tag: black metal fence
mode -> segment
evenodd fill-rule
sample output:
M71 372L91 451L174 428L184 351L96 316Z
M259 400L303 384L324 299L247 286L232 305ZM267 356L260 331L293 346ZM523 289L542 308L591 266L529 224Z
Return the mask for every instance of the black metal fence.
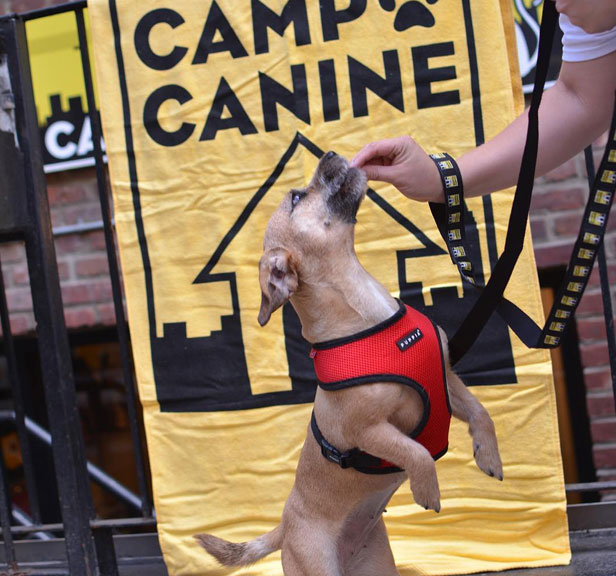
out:
M0 315L14 410L0 412L0 422L11 422L17 430L25 473L30 513L27 517L11 502L3 464L0 460L0 521L2 529L3 548L0 552L0 573L95 575L119 575L122 561L135 564L148 561L157 545L130 539L130 533L155 528L156 521L148 490L146 459L140 438L133 368L112 224L107 177L101 147L101 129L96 108L84 21L85 1L76 1L50 8L0 18L0 72L10 84L10 91L4 93L4 111L12 124L12 130L0 132L0 242L19 240L25 244L38 337L43 382L50 430L46 431L26 416L20 380L16 366L15 350L0 261ZM104 226L130 425L140 494L134 494L86 461L77 405L69 343L63 312L58 271L52 234L39 133L33 95L25 28L26 20L70 11L75 13L96 163L96 175ZM32 440L48 445L53 453L62 523L49 525L41 522L32 453ZM570 505L570 525L572 529L616 527L616 502ZM90 478L136 509L136 517L107 520L98 519L92 501ZM613 319L604 255L599 260L611 361L616 362ZM568 491L596 491L616 488L616 481L567 486ZM115 536L119 531L128 532L127 541ZM52 538L62 533L64 544ZM616 383L616 366L611 366Z
M0 515L4 553L3 563L9 572L18 573L23 566L31 565L28 573L69 573L73 575L119 575L117 551L123 549L113 538L114 531L138 531L156 524L148 489L146 462L140 435L132 358L123 301L110 208L107 177L101 147L101 130L96 107L84 20L85 1L2 18L0 22L0 60L10 91L4 94L4 111L13 129L0 132L0 242L19 240L25 244L34 312L37 324L38 346L50 431L44 430L25 415L21 384L16 366L15 347L11 330L4 282L0 262L0 315L14 410L0 414L0 420L13 422L17 430L27 486L29 517L21 513L21 526L14 523L15 509L10 500L4 468L0 466ZM69 11L75 14L96 163L96 177L102 213L130 426L140 494L135 495L101 470L86 461L77 405L69 341L64 318L42 158L39 132L33 94L25 27L26 20ZM32 453L32 440L49 445L53 455L62 524L42 525ZM136 509L136 517L107 520L98 519L93 505L90 480L96 482ZM16 540L25 534L35 536L42 544L58 533L64 535L65 557L31 546L20 546ZM126 551L134 561L135 555Z

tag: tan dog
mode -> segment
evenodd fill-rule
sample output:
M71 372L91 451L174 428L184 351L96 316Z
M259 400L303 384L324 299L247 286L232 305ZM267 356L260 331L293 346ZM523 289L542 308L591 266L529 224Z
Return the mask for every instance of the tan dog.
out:
M324 437L339 450L349 450L355 447L393 463L405 471L384 475L371 475L340 467L324 458L310 427L297 466L295 483L284 508L281 523L271 532L249 542L234 544L207 534L196 536L200 544L222 564L232 566L249 564L282 547L283 573L288 576L388 576L397 574L382 515L386 504L408 475L415 501L428 509L440 511L440 495L434 460L426 448L408 436L423 418L424 405L416 389L397 383L379 382L333 391L317 390L314 406L315 415ZM399 303L360 264L354 251L354 226L356 213L365 194L366 180L363 172L349 166L345 159L329 151L321 160L308 187L288 193L268 223L259 269L262 298L259 323L265 325L274 311L290 300L301 320L303 336L312 344L356 334L383 322L399 311ZM493 423L487 412L449 367L445 333L439 329L444 351L447 386L453 416L469 423L477 466L487 474L502 479L502 469Z

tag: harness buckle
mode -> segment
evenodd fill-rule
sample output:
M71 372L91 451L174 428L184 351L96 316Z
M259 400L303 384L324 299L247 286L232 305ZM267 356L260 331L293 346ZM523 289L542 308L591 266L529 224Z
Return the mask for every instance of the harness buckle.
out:
M350 466L349 461L349 452L342 453L334 447L325 441L322 441L321 446L321 452L324 457L329 461L338 465L342 468L345 469Z

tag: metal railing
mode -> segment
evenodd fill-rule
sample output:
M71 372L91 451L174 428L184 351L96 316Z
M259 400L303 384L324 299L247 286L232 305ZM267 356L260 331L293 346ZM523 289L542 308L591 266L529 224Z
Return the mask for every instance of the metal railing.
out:
M92 463L87 460L86 465L88 474L91 479L122 501L140 513L143 508L143 502L137 495ZM50 433L31 419L26 416L24 419L27 432L34 437L38 439L46 446L52 448L52 438ZM16 422L17 418L16 413L11 411L0 411L0 422Z
M96 107L84 19L85 0L0 18L0 56L4 65L5 100L11 103L3 110L13 128L12 134L0 133L2 166L4 182L0 181L0 241L21 241L25 244L34 312L36 317L43 385L50 430L46 431L26 416L0 261L0 317L14 410L0 415L15 425L19 439L28 496L29 516L11 506L4 469L0 467L0 516L5 564L11 572L18 572L18 547L14 539L27 535L37 537L44 545L50 536L60 533L64 536L66 562L53 570L78 576L119 575L117 554L113 531L152 528L156 523L148 488L146 461L140 434L133 367L111 216L108 182L101 147L101 129ZM85 459L68 338L63 311L33 92L25 27L26 20L72 11L75 15L94 151L96 178L107 252L133 450L136 463L139 495L133 493ZM62 524L43 524L32 458L32 437L52 448L62 520ZM138 511L138 517L103 520L96 518L89 482L90 478ZM11 522L14 511L18 518L15 525ZM27 572L37 574L37 568L32 568ZM48 573L48 566L41 573Z

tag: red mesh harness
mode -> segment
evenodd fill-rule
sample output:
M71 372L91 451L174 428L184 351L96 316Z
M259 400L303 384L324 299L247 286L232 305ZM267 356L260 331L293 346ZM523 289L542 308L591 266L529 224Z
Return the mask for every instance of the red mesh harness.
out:
M400 302L400 309L390 318L379 325L350 337L314 344L311 354L319 386L325 390L333 391L374 382L395 382L410 386L420 394L424 405L424 412L421 423L408 435L424 446L436 460L447 452L451 412L446 384L443 352L437 328L426 316ZM319 430L313 412L311 424L314 436L321 447L324 457L344 468L352 467L362 472L376 474L399 472L401 469L388 462L357 449L341 452L327 442Z

